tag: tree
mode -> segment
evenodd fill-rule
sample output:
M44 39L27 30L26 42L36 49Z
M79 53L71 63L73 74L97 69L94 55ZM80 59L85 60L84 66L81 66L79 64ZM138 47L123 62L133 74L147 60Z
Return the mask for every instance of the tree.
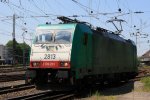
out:
M22 64L23 62L23 51L26 51L24 52L25 54L25 60L26 62L28 57L29 59L30 46L28 44L24 43L19 43L16 41L15 40L16 44L16 47L14 51L15 51L15 55L16 63ZM8 57L12 58L13 56L13 41L12 40L8 41L8 43L6 45L8 49Z
M29 61L30 50L30 46L25 43L20 43L20 46L22 50L22 56L24 56L25 63L23 63L23 64L27 63L28 65ZM23 53L24 53L24 54L23 55Z

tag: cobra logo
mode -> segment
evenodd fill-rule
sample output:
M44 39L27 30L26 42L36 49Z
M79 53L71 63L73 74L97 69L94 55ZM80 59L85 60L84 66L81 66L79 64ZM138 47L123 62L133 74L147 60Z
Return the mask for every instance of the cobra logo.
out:
M41 47L41 49L47 49L45 50L50 51L50 47L51 48L55 46L48 46L43 44L39 47Z
M53 46L47 46L46 44L42 44L40 47L42 48L40 49L46 49L48 51L52 50L53 51L60 49L61 49L65 48L61 45Z

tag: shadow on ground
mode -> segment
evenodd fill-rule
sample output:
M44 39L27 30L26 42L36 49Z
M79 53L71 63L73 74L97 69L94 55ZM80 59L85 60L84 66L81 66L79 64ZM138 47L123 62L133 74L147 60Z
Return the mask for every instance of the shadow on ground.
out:
M96 94L97 93L98 93L103 96L115 96L125 94L131 92L134 88L134 82L130 82L126 83L112 84L108 84L103 86L99 85L101 84L87 87L79 92L78 91L77 99L80 99L89 97Z
M110 84L106 84L102 86L101 84L89 85L84 88L83 88L79 90L75 90L76 96L75 98L78 99L86 98L90 97L94 95L96 95L96 93L97 93L103 96L115 96L125 94L131 92L134 88L134 82L121 82L123 83ZM42 90L63 90L61 91L66 90L71 88L69 87L67 87L67 88L63 86L59 85L46 85L46 84L43 86L41 86L37 89Z

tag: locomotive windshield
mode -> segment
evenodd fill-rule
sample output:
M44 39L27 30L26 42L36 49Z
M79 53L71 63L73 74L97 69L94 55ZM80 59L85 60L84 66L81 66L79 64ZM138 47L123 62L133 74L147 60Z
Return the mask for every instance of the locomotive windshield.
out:
M54 41L53 40L53 34L51 33L41 33L43 34L38 34L40 35L36 36L35 43L46 43Z
M71 38L71 33L67 31L58 31L55 36L54 41L56 43L66 43L70 42Z
M59 44L57 43L62 44L60 43L64 44L62 43L67 43L67 44L71 42L72 30L41 30L37 31L37 36L36 36L34 41L35 45L37 43L51 43L56 44L54 43Z

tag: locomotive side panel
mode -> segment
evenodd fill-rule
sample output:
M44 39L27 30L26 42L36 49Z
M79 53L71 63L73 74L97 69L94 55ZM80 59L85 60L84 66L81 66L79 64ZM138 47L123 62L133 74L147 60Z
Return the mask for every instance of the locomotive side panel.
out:
M127 48L128 48L127 52L128 50L128 60L129 64L131 67L127 66L128 69L130 69L129 72L137 72L138 68L137 70L137 56L136 52L137 54L136 47L135 45L130 43L131 44L128 44ZM131 65L132 65L133 66L131 66Z
M71 54L71 70L73 71L74 75L74 76L76 79L80 79L89 74L92 74L92 33L89 27L88 27L83 24L78 24L75 31L72 46L73 44Z
M107 37L102 34L98 33L100 34L93 34L93 64L94 74L107 74L116 73L131 72L135 72L136 70L136 64L133 63L136 63L135 59L136 51L135 47L130 43L124 42L126 41L121 41L117 40Z
M106 55L107 50L108 46L107 38L105 38L97 34L96 34L94 35L93 36L93 66L94 74L101 74L106 73L106 67L103 66L107 66L110 64L105 62L108 62L108 58L109 59Z

